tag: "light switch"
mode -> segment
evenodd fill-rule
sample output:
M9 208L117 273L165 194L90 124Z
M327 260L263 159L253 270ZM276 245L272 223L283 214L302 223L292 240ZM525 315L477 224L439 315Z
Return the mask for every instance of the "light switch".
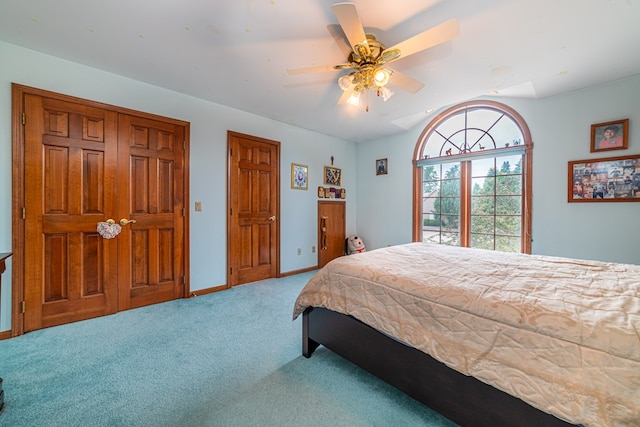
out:
M202 211L202 202L200 201L196 201L195 204L195 211L199 212Z

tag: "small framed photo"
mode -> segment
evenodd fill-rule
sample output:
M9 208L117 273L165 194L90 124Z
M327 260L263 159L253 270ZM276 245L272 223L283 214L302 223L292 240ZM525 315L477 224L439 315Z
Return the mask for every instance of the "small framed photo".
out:
M387 158L383 158L385 159L377 159L376 162L376 175L386 175L388 172L388 162Z
M328 166L324 166L324 184L328 185L332 185L341 186L342 184L342 180L341 169Z
M291 188L293 189L308 190L308 167L309 166L295 163L291 163Z
M612 150L628 149L629 118L624 120L614 121L596 124L591 125L591 152L598 152Z
M568 165L568 202L640 202L640 155L607 158L570 161Z

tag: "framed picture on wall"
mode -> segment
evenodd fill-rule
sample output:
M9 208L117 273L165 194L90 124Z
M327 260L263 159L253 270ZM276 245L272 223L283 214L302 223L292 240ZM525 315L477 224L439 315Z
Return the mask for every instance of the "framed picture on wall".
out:
M291 163L291 188L293 189L308 190L308 167L309 166L295 163Z
M332 185L341 186L342 184L342 180L341 169L329 166L324 166L324 184L328 185Z
M596 124L591 125L591 152L598 152L602 151L626 149L628 148L629 119L625 119L624 120L614 121Z
M387 158L383 158L385 159L377 159L376 162L376 175L386 175L388 172L388 162Z
M640 202L640 155L607 158L570 161L568 165L568 202Z

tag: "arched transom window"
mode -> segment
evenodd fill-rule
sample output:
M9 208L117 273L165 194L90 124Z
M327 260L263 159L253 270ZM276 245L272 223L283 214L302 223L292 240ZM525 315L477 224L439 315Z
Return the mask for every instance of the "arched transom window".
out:
M418 140L414 155L414 218L413 231L414 241L420 241L504 251L530 253L531 217L531 137L527 125L517 112L504 104L488 101L472 101L455 106L443 112L428 124Z

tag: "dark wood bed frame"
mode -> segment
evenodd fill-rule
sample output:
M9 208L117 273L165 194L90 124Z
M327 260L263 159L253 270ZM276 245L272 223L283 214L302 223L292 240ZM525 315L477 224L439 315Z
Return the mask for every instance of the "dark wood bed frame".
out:
M303 355L308 358L318 346L322 345L462 426L507 426L556 427L573 425L533 407L521 400L471 377L457 372L423 352L407 345L351 317L324 308L310 307L304 311L302 321Z

